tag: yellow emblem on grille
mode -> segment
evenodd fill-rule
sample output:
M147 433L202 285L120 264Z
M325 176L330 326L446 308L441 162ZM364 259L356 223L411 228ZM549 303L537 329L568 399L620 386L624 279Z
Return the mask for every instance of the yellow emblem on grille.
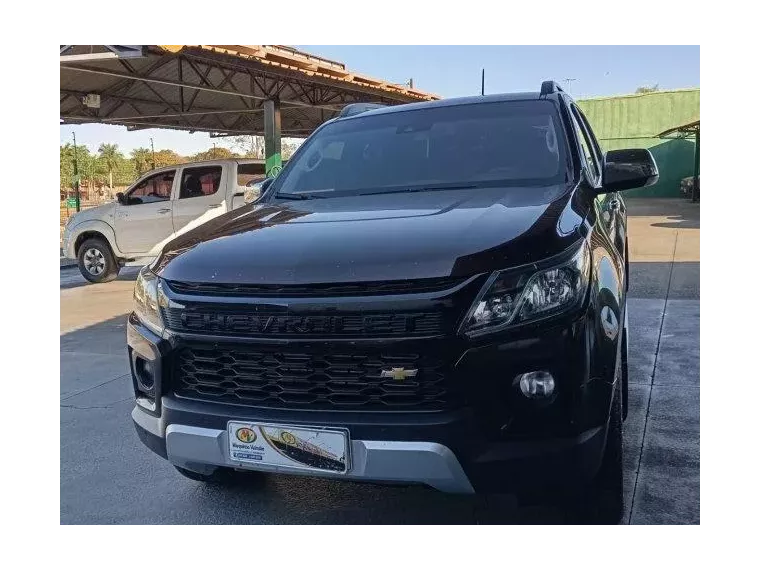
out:
M410 369L408 370L402 367L395 367L390 370L381 370L381 378L390 378L397 381L403 381L408 378L412 378L416 376L419 370L415 369Z

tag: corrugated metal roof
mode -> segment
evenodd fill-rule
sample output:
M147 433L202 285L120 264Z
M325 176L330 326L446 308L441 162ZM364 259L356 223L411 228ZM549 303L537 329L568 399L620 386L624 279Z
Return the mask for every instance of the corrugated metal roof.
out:
M389 105L439 99L436 95L394 84L346 69L345 64L282 46L174 45L153 45L149 46L61 46L61 119L66 123L102 123L126 125L130 129L157 127L231 134L263 134L263 101L274 98L281 102L282 132L284 136L305 136L320 124L336 115L344 105L355 102L376 102ZM85 106L82 98L89 93L100 94L100 107L95 109ZM125 57L117 57L118 48L125 48Z
M223 53L273 66L300 71L308 77L321 77L363 87L405 95L412 99L422 101L440 99L436 95L371 77L367 75L347 70L344 64L328 60L285 46L272 46L264 45L242 46L204 45L190 46L186 45L176 46L163 45L159 47L173 53L178 53L187 48L193 47L218 53Z
M699 89L682 90L657 91L644 94L579 100L577 102L591 124L597 137L603 141L610 141L630 139L649 139L656 138L658 134L674 125L683 124L699 118L700 93Z
M672 134L687 135L693 134L700 130L700 120L696 120L688 123L673 127L662 132L657 135L658 138L665 138Z

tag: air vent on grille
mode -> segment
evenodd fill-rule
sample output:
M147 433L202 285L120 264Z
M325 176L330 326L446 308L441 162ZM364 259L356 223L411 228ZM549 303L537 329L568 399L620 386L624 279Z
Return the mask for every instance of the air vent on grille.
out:
M376 295L396 293L416 293L442 291L452 288L461 282L461 278L434 278L428 279L349 283L332 283L297 285L230 284L212 283L195 283L176 281L167 281L170 288L178 293L190 295L247 296L333 296L356 295Z
M374 354L360 353L314 354L259 347L255 350L243 346L226 348L182 348L175 357L173 388L176 395L191 399L267 407L309 409L375 410L382 411L405 410L438 410L447 408L452 394L445 384L444 364L441 360L427 358L414 354ZM415 370L414 376L399 380L382 374L383 370L390 371L394 369Z

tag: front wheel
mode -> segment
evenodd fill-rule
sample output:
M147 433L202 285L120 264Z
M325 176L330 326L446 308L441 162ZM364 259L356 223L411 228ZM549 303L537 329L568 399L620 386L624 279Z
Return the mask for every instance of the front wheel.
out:
M91 238L84 241L79 248L78 253L78 266L80 271L84 278L93 283L99 283L111 281L115 279L119 272L119 267L108 244L104 239L98 238Z
M622 414L623 410L622 385L622 380L618 374L610 415L607 437L601 467L591 483L572 496L570 507L570 515L574 522L596 524L618 524L622 516L624 507L623 494L623 459Z

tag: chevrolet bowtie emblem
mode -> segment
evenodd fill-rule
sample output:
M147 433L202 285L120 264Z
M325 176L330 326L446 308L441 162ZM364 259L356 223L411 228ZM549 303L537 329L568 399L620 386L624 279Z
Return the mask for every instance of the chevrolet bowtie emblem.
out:
M408 370L402 367L398 368L395 367L390 370L381 370L381 378L390 378L397 381L402 381L408 378L412 378L416 376L418 371L417 369L412 369Z

